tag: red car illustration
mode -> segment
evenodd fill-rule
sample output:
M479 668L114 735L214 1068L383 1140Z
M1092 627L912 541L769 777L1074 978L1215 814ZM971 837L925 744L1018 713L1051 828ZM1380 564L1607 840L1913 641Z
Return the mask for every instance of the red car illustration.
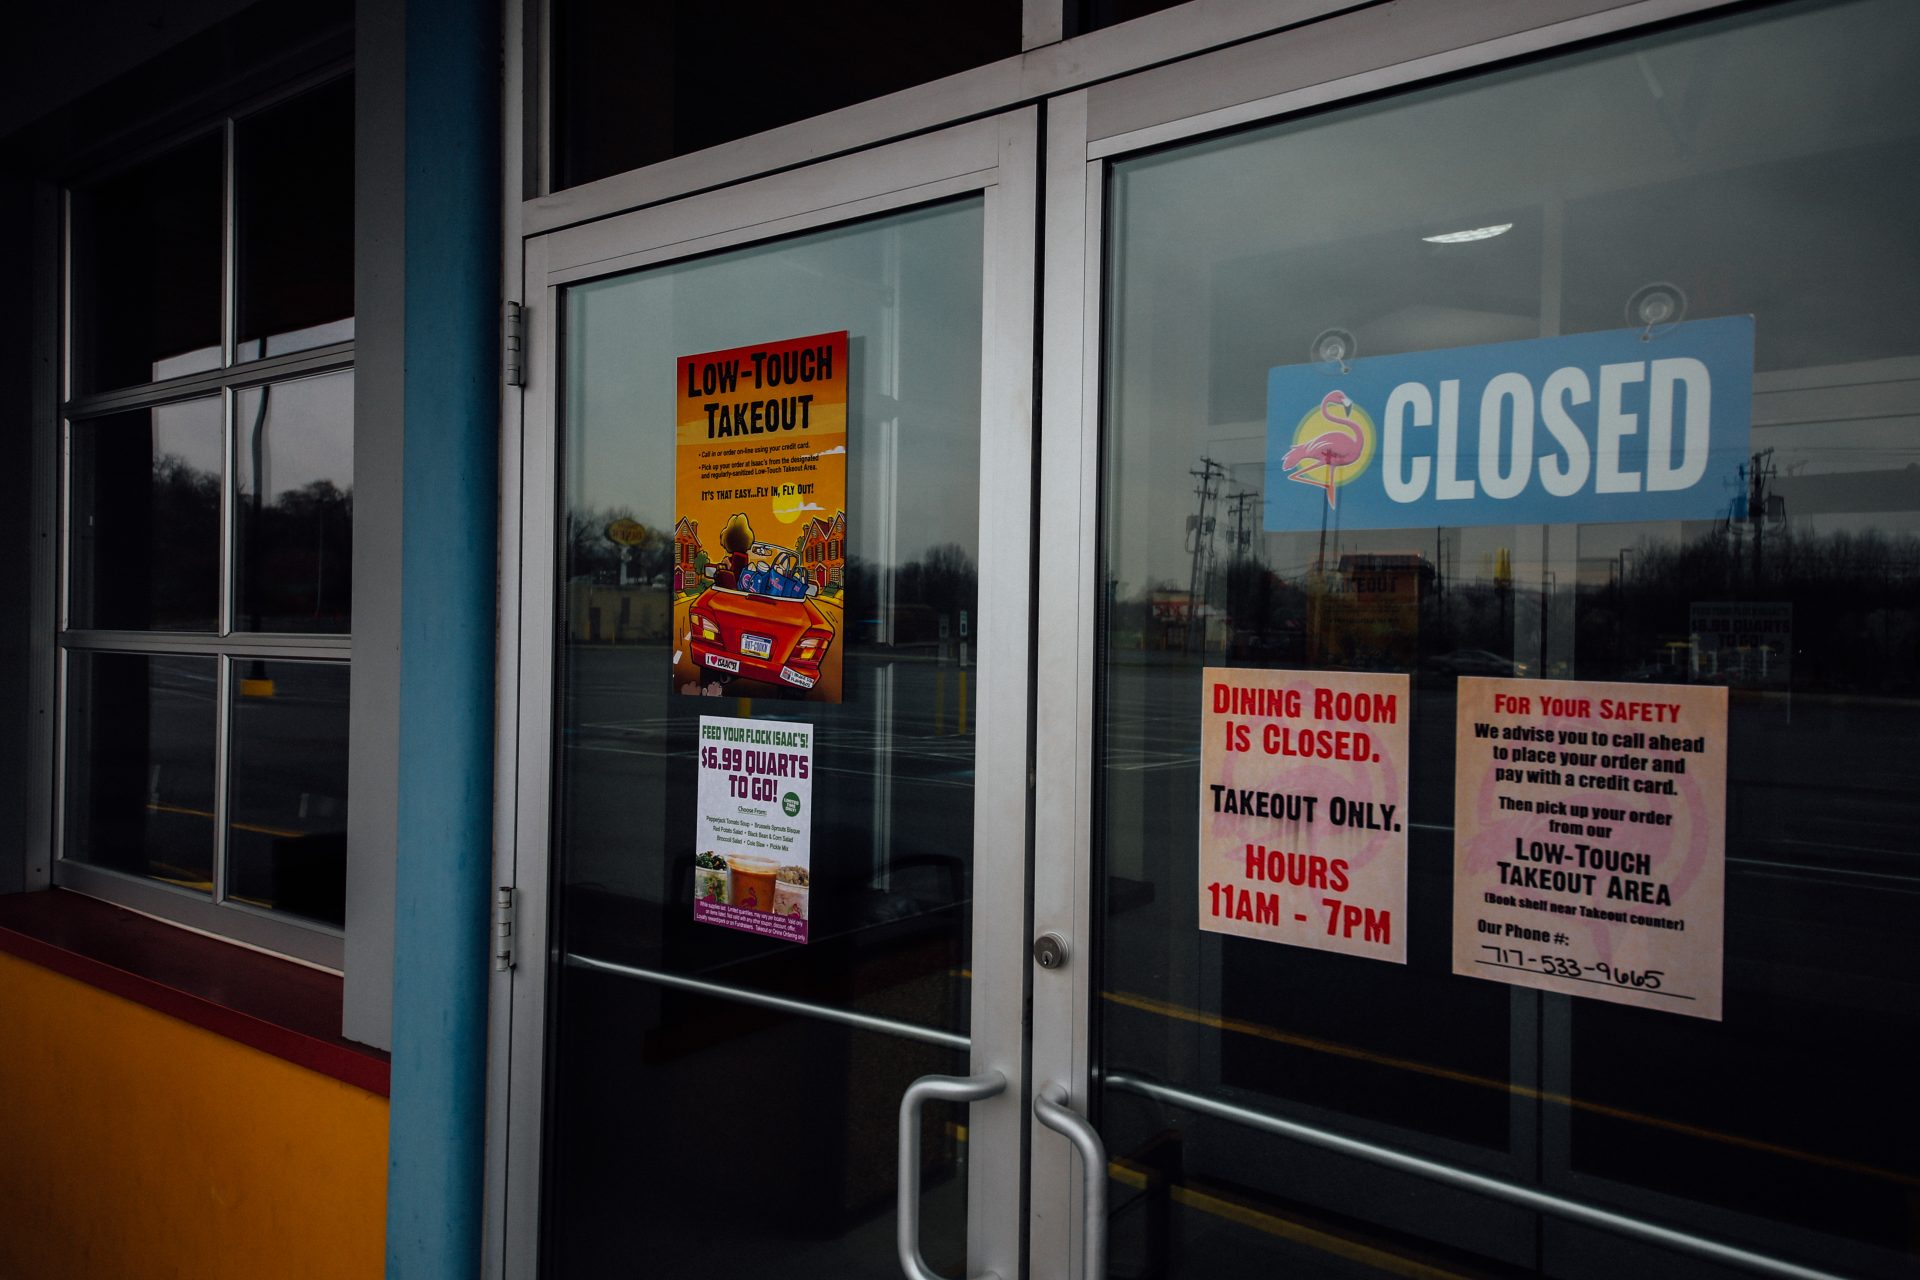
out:
M693 600L688 611L692 658L704 679L725 682L738 676L801 689L814 688L820 677L820 666L834 639L834 629L810 597L818 593L817 586L807 585L804 596L783 597L763 592L723 587L715 584ZM765 582L769 573L787 573L793 553L783 551L752 581Z

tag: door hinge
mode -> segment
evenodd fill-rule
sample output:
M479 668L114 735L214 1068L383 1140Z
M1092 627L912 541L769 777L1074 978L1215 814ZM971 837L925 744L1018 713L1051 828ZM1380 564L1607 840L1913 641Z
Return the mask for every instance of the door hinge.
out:
M505 971L513 967L515 962L514 927L516 892L512 886L498 886L494 908L494 968L496 972Z
M517 302L509 301L505 303L504 326L504 357L505 379L507 385L516 387L525 386L523 355L524 306Z

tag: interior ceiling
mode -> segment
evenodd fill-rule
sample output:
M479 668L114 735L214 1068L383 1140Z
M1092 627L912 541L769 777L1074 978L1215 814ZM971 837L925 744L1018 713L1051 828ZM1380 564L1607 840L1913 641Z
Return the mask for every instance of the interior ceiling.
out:
M0 43L0 138L7 137L162 52L248 7L251 0L85 0L81 3L18 5L8 18L8 38Z

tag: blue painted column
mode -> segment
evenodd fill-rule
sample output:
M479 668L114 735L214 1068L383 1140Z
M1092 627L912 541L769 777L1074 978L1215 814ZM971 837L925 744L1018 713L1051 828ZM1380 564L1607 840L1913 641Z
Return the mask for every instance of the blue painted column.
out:
M387 1274L407 1280L470 1280L478 1271L482 1231L493 762L498 477L500 64L501 30L497 7L486 0L406 0L404 413L400 715Z

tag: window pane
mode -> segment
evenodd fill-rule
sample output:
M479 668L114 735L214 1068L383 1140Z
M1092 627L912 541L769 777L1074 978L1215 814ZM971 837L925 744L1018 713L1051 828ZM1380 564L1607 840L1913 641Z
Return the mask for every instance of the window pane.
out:
M1913 1274L1919 1116L1903 1044L1920 1035L1912 989L1920 783L1909 747L1920 728L1920 242L1913 234L1920 170L1920 26L1902 1L1772 6L1142 156L1113 166L1107 287L1100 861L1101 1123L1114 1161L1164 1171L1173 1196L1115 1183L1115 1272L1193 1277L1273 1271L1302 1260L1300 1247L1200 1206L1224 1186L1239 1213L1365 1224L1369 1247L1435 1258L1466 1274L1707 1275L1547 1217L1343 1160L1126 1092L1128 1076L1221 1096L1851 1275ZM1451 964L1457 687L1461 676L1490 675L1728 686L1723 1022L1455 977ZM1444 352L1463 369L1490 344L1640 327L1655 286L1691 321L1750 315L1755 331L1750 444L1713 480L1720 518L1517 524L1476 505L1438 529L1369 529L1358 502L1325 500L1268 462L1269 420L1269 370L1320 363L1332 392L1370 358ZM1395 965L1196 930L1202 668L1378 669L1412 676L1407 964ZM1333 329L1345 331L1354 369L1315 354ZM1304 499L1318 527L1262 519ZM1325 785L1304 767L1287 774L1306 796ZM1480 421L1461 385L1461 432Z
M75 384L79 392L105 390L219 367L221 338L223 145L219 133L213 133L73 194L72 211Z
M341 663L235 661L227 897L337 925L344 919L344 867L346 848L349 668Z
M554 13L554 186L568 187L749 135L1015 55L1021 50L1021 0L984 0L961 6L900 4L882 0L850 0L834 5L794 5L762 0L724 6L638 5L625 0L557 0Z
M353 79L348 76L235 123L237 271L237 359L248 360L349 339L353 337Z
M236 395L235 422L237 464L236 630L340 633L350 630L353 372L349 371L243 390Z
M219 399L204 398L73 423L72 453L70 626L77 628L214 631L218 624L223 431Z
M216 660L210 657L179 657L73 652L68 655L66 813L63 857L210 892L214 826Z
M978 616L983 204L973 198L569 288L563 302L566 517L556 801L559 950L962 1032L968 1027L975 758L963 637ZM879 1276L871 1243L892 1233L894 1106L916 1075L962 1069L961 1054L800 1016L776 1016L567 964L560 975L553 1032L556 1107L548 1133L548 1276L618 1275L642 1247L661 1274L730 1278ZM676 541L673 388L677 357L837 327L850 331L846 386L849 514L841 591L815 598L843 635L842 701L794 703L756 697L746 675L719 697L682 697L693 668L672 621L689 617L687 584L673 585L686 543ZM762 723L789 716L814 725L815 786L808 943L802 946L696 922L695 742L701 714L751 715ZM957 1112L928 1119L924 1242L945 1275L963 1273L965 1140L941 1125ZM714 1248L712 1215L678 1212L674 1188L690 1184L754 1209L727 1216L727 1247ZM621 518L645 527L636 546L614 543L606 531ZM797 544L807 526L762 524L767 540ZM712 1103L722 1092L755 1090L775 1103ZM769 1060L792 1065L773 1089L760 1073ZM687 531L718 550L717 529ZM655 1159L626 1158L641 1143Z

